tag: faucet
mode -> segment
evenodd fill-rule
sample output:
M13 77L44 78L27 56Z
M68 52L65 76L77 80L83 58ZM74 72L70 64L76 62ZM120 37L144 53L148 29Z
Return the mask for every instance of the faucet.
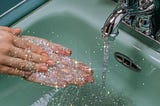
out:
M105 38L107 37L108 39L112 40L116 39L115 38L119 33L119 31L118 31L120 23L128 16L145 15L145 16L147 15L151 15L153 14L155 9L154 0L128 0L128 2L123 2L125 1L123 0L120 1L124 1L119 4L121 5L119 6L113 11L105 22L103 27L102 30L102 37ZM126 22L130 21L131 20L127 20Z

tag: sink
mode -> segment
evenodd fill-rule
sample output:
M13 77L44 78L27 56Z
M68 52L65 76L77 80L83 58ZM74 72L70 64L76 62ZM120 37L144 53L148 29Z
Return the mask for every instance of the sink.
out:
M158 81L160 80L160 76L159 72L160 68L160 54L151 47L146 45L146 44L137 38L126 32L122 30L119 31L119 34L114 41L110 42L109 54L109 61L107 66L106 93L106 97L102 97L102 72L104 68L103 65L103 40L101 37L101 32L100 30L104 23L106 16L116 7L116 3L110 0L89 0L85 1L79 0L52 0L36 10L26 17L23 18L13 25L13 27L21 27L23 30L22 35L31 35L44 38L72 49L73 53L71 57L76 59L82 61L92 67L94 71L95 82L81 87L72 86L62 89L57 89L49 87L26 81L18 77L9 76L5 75L0 75L0 84L1 82L0 91L0 104L3 104L3 106L26 106L30 105L35 106L96 106L107 106L158 106L160 102L159 103L160 91L160 85Z

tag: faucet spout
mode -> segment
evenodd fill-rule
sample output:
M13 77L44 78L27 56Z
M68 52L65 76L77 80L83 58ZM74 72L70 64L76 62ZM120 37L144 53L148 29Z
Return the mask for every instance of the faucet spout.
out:
M117 8L113 11L105 22L105 23L102 29L102 37L105 38L107 37L107 39L114 40L114 39L119 33L118 29L119 27L120 22L124 19L125 16L132 15L148 15L153 14L153 12L155 8L155 6L153 2L155 0L146 0L146 2L143 2L143 0L139 0L139 1L129 6L130 5L125 5L123 4Z
M127 9L123 8L119 8L117 9L109 16L104 25L102 29L102 36L103 38L110 37L112 39L114 39L119 33L118 29L119 25L119 24L123 18L124 17L127 15Z

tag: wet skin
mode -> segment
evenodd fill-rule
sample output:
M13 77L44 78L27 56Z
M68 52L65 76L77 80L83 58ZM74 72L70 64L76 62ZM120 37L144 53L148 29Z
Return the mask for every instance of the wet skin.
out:
M71 84L74 85L78 85L80 86L85 84L89 82L89 83L93 82L93 70L83 63L70 58L71 53L70 49L67 48L55 43L49 42L47 40L34 37L28 36L23 37L23 38L43 48L43 50L45 50L53 61L55 61L55 65L49 67L47 72L42 73L40 72L36 72L27 77L26 78L26 79L31 81L40 83L46 85L54 87L66 87L66 86Z
M70 84L77 85L83 85L88 82L93 82L93 72L88 66L83 63L70 58L68 57L72 54L71 50L58 44L56 44L40 38L28 36L17 36L20 34L21 30L20 28L12 28L4 27L0 26L0 73L5 74L20 76L24 77L25 79L30 81L35 82L54 87L65 87ZM39 41L40 41L44 42L40 45L39 46Z

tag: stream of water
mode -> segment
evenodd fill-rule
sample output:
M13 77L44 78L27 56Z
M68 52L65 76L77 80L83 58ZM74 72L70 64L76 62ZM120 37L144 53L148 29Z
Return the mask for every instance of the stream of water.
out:
M101 94L102 98L101 96L102 100L102 104L105 103L107 96L106 82L107 78L107 68L109 56L109 43L108 39L105 38L104 41L104 49L103 54L104 52L104 56L103 60L104 58L103 62L104 60L103 64L102 77L102 82L101 80L102 86L102 90Z

